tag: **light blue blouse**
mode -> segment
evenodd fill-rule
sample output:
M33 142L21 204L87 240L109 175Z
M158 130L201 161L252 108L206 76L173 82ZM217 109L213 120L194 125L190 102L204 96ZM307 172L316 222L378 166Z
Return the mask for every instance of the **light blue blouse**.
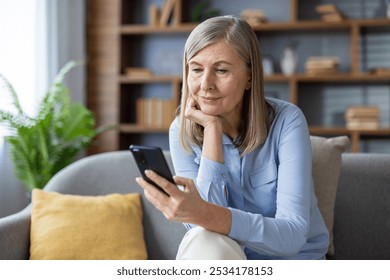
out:
M169 134L171 154L176 175L193 179L203 199L213 203L227 207L232 211L232 221L229 236L237 241L244 249L248 259L321 259L325 257L329 243L329 235L318 207L312 180L311 146L307 122L301 110L296 106L290 103L275 99L266 99L275 109L276 115L265 143L249 154L241 157L238 150L227 136L223 135L223 144L224 160L223 164L210 160L202 156L201 147L193 147L193 154L189 155L183 151L179 143L179 118L172 123ZM185 225L188 229L194 225Z

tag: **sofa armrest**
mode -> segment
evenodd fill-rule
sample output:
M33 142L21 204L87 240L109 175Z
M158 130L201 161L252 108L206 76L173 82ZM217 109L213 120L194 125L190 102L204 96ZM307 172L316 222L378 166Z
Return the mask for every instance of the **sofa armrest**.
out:
M0 219L0 259L5 260L10 260L29 259L30 234L31 212L31 207L27 206L26 208L21 211L17 213Z

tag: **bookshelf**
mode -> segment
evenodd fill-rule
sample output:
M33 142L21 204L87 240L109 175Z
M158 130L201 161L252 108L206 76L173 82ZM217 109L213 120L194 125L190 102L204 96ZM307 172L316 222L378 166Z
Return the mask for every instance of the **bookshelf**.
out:
M165 97L178 105L180 100L181 73L167 74L157 74L150 77L140 77L132 78L126 75L124 69L128 67L144 67L145 61L145 41L157 38L168 41L176 37L171 46L178 45L176 38L184 40L197 24L189 22L189 11L196 1L187 1L177 0L172 10L172 24L157 26L150 24L148 17L142 16L148 13L150 6L143 1L111 0L97 0L88 2L89 19L87 27L88 39L88 105L95 114L98 124L117 124L119 129L102 134L91 148L90 153L96 153L113 150L126 149L130 143L141 144L145 137L156 137L160 139L166 137L169 129L143 126L137 122L137 99L144 97L161 85ZM253 27L256 33L264 37L263 41L267 42L267 36L278 37L290 37L298 33L308 37L313 33L330 34L341 34L349 40L346 52L349 53L348 61L343 70L336 74L308 76L302 69L294 74L287 76L277 71L273 74L265 77L266 86L270 84L284 85L287 89L287 99L303 108L305 114L304 105L310 94L303 93L307 87L320 87L330 85L350 85L358 87L369 85L379 85L390 86L390 74L377 75L368 72L362 62L362 37L369 32L390 32L390 19L384 18L349 19L338 22L325 22L319 19L302 16L302 1L290 0L290 19L282 22L270 20L266 23ZM340 135L349 135L352 141L351 152L360 152L361 140L367 138L390 138L390 128L384 127L374 130L349 130L340 125L329 126L311 122L309 112L307 116L310 127L310 132L315 135L333 136ZM246 1L241 1L237 16L246 6Z

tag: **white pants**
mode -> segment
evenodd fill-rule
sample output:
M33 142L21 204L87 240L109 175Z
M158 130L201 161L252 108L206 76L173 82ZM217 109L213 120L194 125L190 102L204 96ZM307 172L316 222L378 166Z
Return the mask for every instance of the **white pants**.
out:
M201 227L197 226L188 231L184 237L179 247L176 259L179 260L245 260L246 258L245 253L237 242L227 236L217 233L209 231Z

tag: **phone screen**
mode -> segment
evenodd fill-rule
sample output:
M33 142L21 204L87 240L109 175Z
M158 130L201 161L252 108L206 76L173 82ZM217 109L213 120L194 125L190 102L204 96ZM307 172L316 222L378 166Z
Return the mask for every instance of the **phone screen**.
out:
M145 174L145 170L149 169L155 172L169 181L175 184L173 179L172 174L162 151L160 147L145 146L141 146L131 145L129 148L133 155L141 174L144 179L153 185L166 194L160 187L148 178Z

